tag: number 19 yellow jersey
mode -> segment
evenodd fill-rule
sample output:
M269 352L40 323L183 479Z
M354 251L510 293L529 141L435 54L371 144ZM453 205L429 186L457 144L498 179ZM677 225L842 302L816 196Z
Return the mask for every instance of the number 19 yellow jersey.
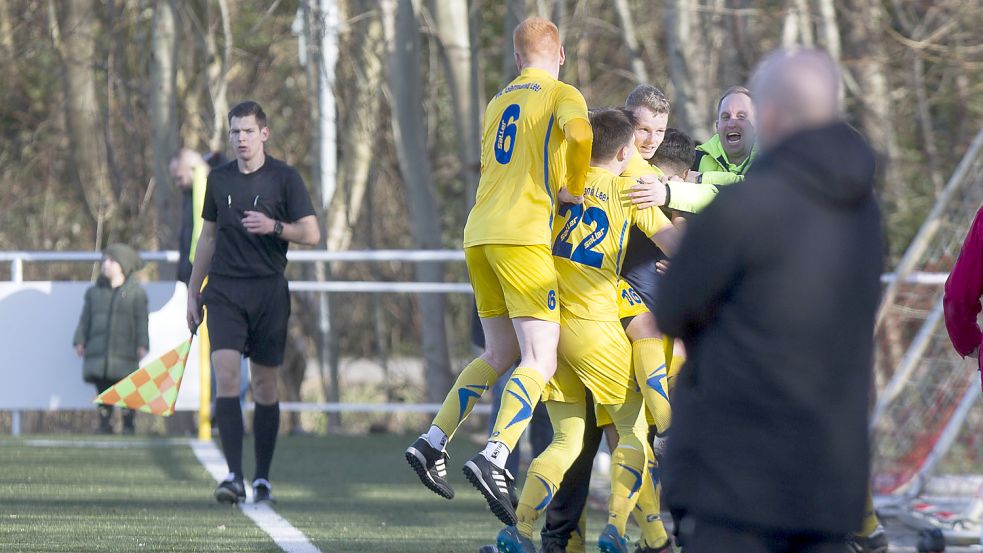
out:
M623 193L635 183L635 179L616 175L605 169L590 167L586 176L584 200L582 205L564 204L559 208L558 216L553 225L553 241L552 250L558 277L560 306L575 317L595 321L618 321L619 273L630 228L634 224L648 237L672 224L660 209L637 209Z
M485 110L481 160L481 175L477 189L476 202L469 215L464 234L464 247L488 244L526 245L549 245L556 193L563 184L565 176L565 143L563 127L576 118L588 119L587 106L581 93L575 88L554 78L548 72L534 68L527 68L491 100Z

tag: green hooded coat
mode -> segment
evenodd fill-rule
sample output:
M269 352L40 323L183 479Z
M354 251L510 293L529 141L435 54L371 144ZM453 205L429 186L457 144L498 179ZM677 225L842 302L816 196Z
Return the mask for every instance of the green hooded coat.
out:
M120 244L115 244L106 248L104 254L119 263L126 278L124 284L114 290L105 276L100 276L95 285L86 290L83 308L75 334L74 345L85 345L83 372L84 381L89 382L99 379L119 380L138 368L139 359L137 355L138 347L149 348L148 317L148 300L145 292L132 276L140 267L139 255L130 247Z

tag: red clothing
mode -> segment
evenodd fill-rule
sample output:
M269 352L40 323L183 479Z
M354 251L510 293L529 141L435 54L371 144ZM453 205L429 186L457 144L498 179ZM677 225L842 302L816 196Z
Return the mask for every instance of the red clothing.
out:
M983 339L977 317L981 310L981 296L983 296L983 207L981 207L964 242L959 256L946 282L943 302L946 326L952 343L957 352L964 356L970 355L974 350L980 347Z

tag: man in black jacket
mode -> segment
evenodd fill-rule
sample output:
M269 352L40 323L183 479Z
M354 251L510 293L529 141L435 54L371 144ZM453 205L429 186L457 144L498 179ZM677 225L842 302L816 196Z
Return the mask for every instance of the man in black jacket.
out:
M673 426L667 452L665 486L670 508L681 515L680 532L688 553L808 551L812 553L843 551L843 536L858 529L863 516L869 461L867 418L875 311L879 299L882 241L879 210L874 197L874 155L863 138L840 119L839 70L825 53L809 50L792 53L780 52L766 58L752 79L762 154L748 174L744 187L727 187L691 226L658 291L655 314L665 332L684 339L690 358L675 391Z

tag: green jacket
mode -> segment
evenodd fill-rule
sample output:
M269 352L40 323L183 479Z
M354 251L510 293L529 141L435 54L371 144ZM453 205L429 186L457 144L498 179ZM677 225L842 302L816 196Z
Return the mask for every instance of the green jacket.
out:
M731 164L727 158L718 135L714 134L708 141L697 146L695 169L701 173L701 183L670 182L670 196L668 206L673 209L693 213L697 213L707 206L715 197L719 186L742 182L745 174L758 153L757 146L753 147L749 157L740 164Z
M128 254L111 246L105 252L119 262L128 276L123 285L114 290L105 277L100 276L95 285L86 290L84 304L74 338L74 345L85 345L83 375L85 382L92 382L97 379L119 380L138 368L139 360L137 353L138 347L149 348L148 315L148 301L146 293L131 275L135 267L132 259L128 259ZM136 257L136 267L140 263Z

